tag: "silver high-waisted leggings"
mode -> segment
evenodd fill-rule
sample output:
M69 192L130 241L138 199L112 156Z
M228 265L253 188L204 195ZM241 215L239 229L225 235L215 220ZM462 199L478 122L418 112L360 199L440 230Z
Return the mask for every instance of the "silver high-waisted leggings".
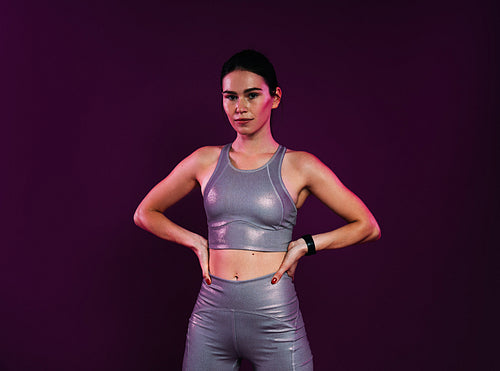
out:
M212 276L212 284L208 285L203 281L196 303L189 321L183 364L183 370L188 371L211 370L221 371L230 370L238 370L242 358L250 361L256 370L299 370L304 371L313 369L312 357L294 286L290 277L285 273L277 284L271 285L272 274L249 280L239 281L228 280Z

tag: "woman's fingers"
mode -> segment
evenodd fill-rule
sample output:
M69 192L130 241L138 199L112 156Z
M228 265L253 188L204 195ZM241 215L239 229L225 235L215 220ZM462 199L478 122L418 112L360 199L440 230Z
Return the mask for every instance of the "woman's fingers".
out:
M203 278L207 284L211 285L211 278L209 272L208 252L208 249L206 249L206 252L202 254L199 258L202 271Z
M290 269L293 265L297 263L288 251L283 261L277 272L274 275L271 281L272 284L276 284L281 278L284 273Z
M200 264L202 271L203 278L207 284L211 285L211 278L209 272L209 270L208 259L200 259Z
M280 280L282 276L291 266L292 265L289 258L288 257L288 253L287 253L280 267L276 273L274 275L271 281L272 284L276 284Z
M305 254L304 248L305 243L301 240L300 242L292 241L280 267L273 277L271 281L272 284L276 284L281 278L286 271L293 281L296 268L298 264L299 259Z
M298 263L298 261L295 261L287 271L287 273L292 279L292 281L293 283L295 271L297 267Z
M210 285L211 283L211 278L209 272L209 256L208 243L205 239L200 236L201 240L199 245L196 249L195 251L197 255L202 272L202 276L206 283Z
M280 280L283 273L281 271L280 273L281 269L280 267L280 270L276 272L271 281L271 284L275 284Z

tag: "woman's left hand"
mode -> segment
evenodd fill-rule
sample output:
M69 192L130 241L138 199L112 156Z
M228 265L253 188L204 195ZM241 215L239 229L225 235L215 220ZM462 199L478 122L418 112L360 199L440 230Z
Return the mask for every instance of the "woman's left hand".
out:
M272 284L276 284L280 280L282 276L285 272L291 277L293 282L295 271L297 267L299 259L307 253L307 246L304 240L302 238L295 241L290 242L287 253L286 254L279 269L274 275L271 282Z

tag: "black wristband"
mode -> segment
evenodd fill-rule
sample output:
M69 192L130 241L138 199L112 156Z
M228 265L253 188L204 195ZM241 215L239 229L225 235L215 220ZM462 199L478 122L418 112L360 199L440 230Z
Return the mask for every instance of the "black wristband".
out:
M310 234L300 237L303 239L304 239L307 245L308 250L306 254L305 254L306 256L313 255L317 252L316 251L315 244L311 235Z

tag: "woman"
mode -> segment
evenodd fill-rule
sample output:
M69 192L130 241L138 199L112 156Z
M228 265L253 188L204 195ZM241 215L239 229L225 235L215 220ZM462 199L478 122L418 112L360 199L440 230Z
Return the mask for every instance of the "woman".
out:
M184 357L183 370L237 370L242 358L248 359L258 370L312 370L312 357L292 280L300 257L327 249L334 249L378 239L380 231L376 221L363 202L345 187L330 169L309 153L289 150L277 143L271 133L271 111L279 106L282 95L273 66L264 55L252 50L244 50L230 58L223 66L221 80L224 110L237 136L233 143L223 146L211 146L200 148L178 164L176 168L148 194L138 207L134 217L136 224L162 238L191 248L198 257L204 280L190 320ZM309 194L313 194L348 223L340 228L312 236L308 235L292 241L292 232L297 212ZM176 224L164 216L163 212L197 186L201 187L208 223L208 240Z

